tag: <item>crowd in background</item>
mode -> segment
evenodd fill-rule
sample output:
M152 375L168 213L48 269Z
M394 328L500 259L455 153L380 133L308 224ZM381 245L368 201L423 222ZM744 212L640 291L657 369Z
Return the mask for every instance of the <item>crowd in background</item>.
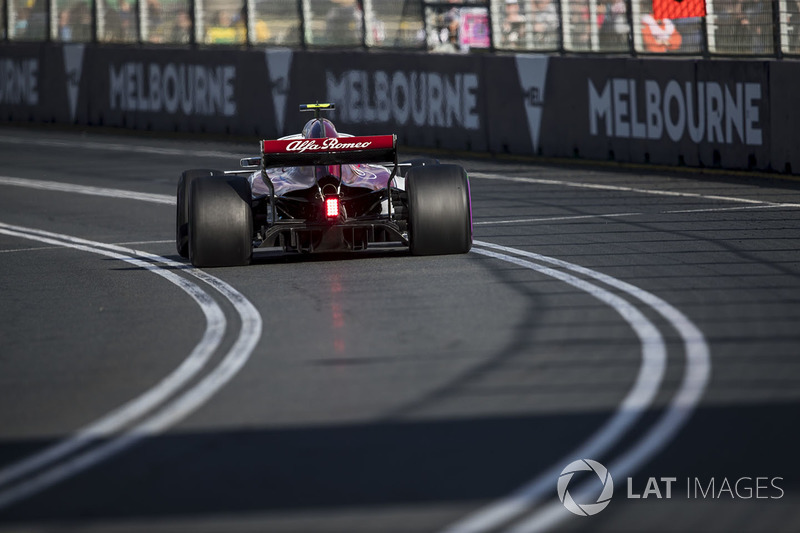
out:
M580 52L588 51L605 52L670 53L701 54L705 52L736 55L772 55L775 51L775 37L773 33L773 9L779 9L779 3L768 0L709 0L708 41L704 39L702 20L698 17L673 20L653 18L651 0L559 0L498 0L489 3L485 9L486 16L491 15L495 49L551 51L562 50ZM433 39L429 39L430 48L437 51L463 51L470 48L458 35L463 29L459 22L458 11L475 10L475 3L461 3L459 8L451 8L439 14ZM780 30L784 53L800 53L800 1L787 2L787 11L783 17L787 22Z
M3 37L25 40L49 39L65 42L99 42L231 45L258 44L292 46L369 46L428 49L435 52L455 53L483 49L586 52L719 54L768 56L777 53L800 53L800 1L754 0L707 0L708 14L704 25L700 19L656 20L652 14L652 0L300 0L173 0L7 0L8 7L2 18ZM47 5L55 10L54 17L48 20ZM781 21L776 33L774 21Z

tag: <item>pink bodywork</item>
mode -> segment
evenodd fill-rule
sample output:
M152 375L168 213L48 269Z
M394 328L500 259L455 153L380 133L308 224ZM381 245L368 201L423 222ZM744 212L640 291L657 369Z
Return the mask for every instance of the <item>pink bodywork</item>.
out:
M330 174L341 178L342 183L348 186L365 188L377 191L386 188L390 175L390 170L383 166L367 164L349 164L342 165L291 167L268 169L267 174L275 189L275 195L280 196L293 191L307 189L315 185L316 179ZM253 197L262 197L269 194L269 189L262 179L261 172L257 171L250 176Z

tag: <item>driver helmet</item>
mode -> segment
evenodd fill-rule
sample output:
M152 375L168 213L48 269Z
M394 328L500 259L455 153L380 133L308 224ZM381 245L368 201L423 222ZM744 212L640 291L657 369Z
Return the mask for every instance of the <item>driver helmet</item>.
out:
M322 138L337 138L338 134L332 122L326 119L312 119L306 123L302 131L302 136L305 138L313 138L317 139Z

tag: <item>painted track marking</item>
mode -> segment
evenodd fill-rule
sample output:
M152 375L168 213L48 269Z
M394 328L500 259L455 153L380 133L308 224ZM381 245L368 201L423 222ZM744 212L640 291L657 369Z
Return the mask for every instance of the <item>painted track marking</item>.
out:
M509 219L484 221L473 222L473 225L481 226L517 224L524 224L540 222L554 222L580 220L603 218L620 218L641 216L646 214L642 212L635 213L616 213L549 217ZM769 204L767 205L753 205L722 208L712 208L658 211L657 214L679 214L708 213L738 211L761 209L792 209L800 207L800 204L781 204L777 205Z
M629 294L654 310L672 325L679 334L683 342L686 362L681 383L663 415L636 443L609 465L609 472L622 477L632 474L665 447L679 432L701 400L711 374L710 350L704 335L694 323L679 310L662 299L631 284L592 270L560 260L525 251L479 241L478 245L505 251L565 268L595 279ZM515 533L540 531L554 526L569 516L560 502L553 502L530 516L511 530ZM585 485L577 489L578 493L587 490Z
M660 451L681 429L701 399L711 373L710 352L703 334L685 315L662 299L633 285L593 270L561 260L509 247L475 240L476 252L539 271L543 267L506 254L512 254L567 270L591 278L625 293L648 306L664 318L681 336L685 350L686 364L681 384L664 414L636 444L610 465L609 471L616 475L629 475ZM602 446L597 446L598 431L578 450L532 480L509 495L465 517L447 528L446 532L481 532L499 527L533 507L546 493L554 490L555 483L563 466L576 459L600 456L595 450L607 450L613 442L607 442ZM556 501L543 508L541 512L534 513L513 529L513 533L539 531L553 526L568 516L561 503ZM622 437L622 433L609 436L617 440Z
M553 261L556 266L576 271L599 280L631 295L649 305L654 303L660 305L654 308L677 329L683 338L687 351L687 367L681 387L664 416L626 457L626 461L622 465L632 468L648 459L680 429L701 397L710 372L710 361L707 346L701 332L676 309L653 295L626 283L590 270L555 259L505 247L499 247L504 251L544 261ZM759 207L800 207L800 204L783 204L731 197L643 189L637 188L529 178L517 178L479 173L470 174L478 178L585 188L704 199L708 200L737 202ZM533 504L533 499L526 496L526 488L534 496L539 489L533 491L541 482L541 476L508 497L456 523L451 529L455 531L481 531L485 529L483 525L506 513L511 509L524 511ZM148 199L143 195L110 189L96 188L95 195L111 195L115 197L174 204L174 199L165 195L151 195L156 197L161 196L160 200ZM91 193L80 190L81 186L66 186L71 189L65 192ZM521 527L534 523L539 515L534 515L524 522ZM476 245L490 248L500 246L477 241ZM13 185L26 186L25 181L12 178L17 181ZM488 250L474 250L487 256ZM694 329L698 335L693 339L690 334ZM495 526L509 518L494 522ZM586 446L594 445L590 440ZM710 210L704 209L697 212L706 212Z
M800 204L786 203L777 203L728 197L708 196L692 193L683 193L592 184L586 184L553 180L537 180L533 178L509 178L479 173L471 173L470 176L482 179L507 179L513 181L553 184L594 189L601 188L608 188L648 194L665 194L671 196L686 196L714 200L737 201L752 205L722 208L709 208L659 211L662 214L678 214L705 213L757 209L800 208ZM0 185L16 186L35 189L141 201L175 206L176 201L174 196L110 188L78 185L55 181L44 181L4 176L0 176ZM483 226L583 220L598 218L619 218L639 216L646 214L641 212L631 212L629 213L614 213L513 219L481 221L474 222L474 226ZM130 244L148 244L144 242Z
M559 280L587 293L613 308L634 329L641 344L641 364L634 384L608 421L580 446L566 455L530 482L502 500L466 517L447 528L446 532L484 531L498 526L525 512L533 503L554 487L552 480L557 479L562 467L578 458L602 456L630 429L652 403L661 384L666 366L666 345L658 328L628 301L597 285L560 270L532 262L526 258L515 257L502 252L513 252L509 247L498 251L480 247L489 243L476 242L472 252L529 269Z
M34 251L53 250L60 249L63 247L57 246L39 246L41 247L20 248L12 249L0 250L0 253L10 253L27 252Z
M578 220L601 218L615 218L639 216L644 213L613 213L611 214L598 214L586 215L564 216L514 219L503 220L483 221L473 222L473 225L495 225L518 224L537 222L552 222Z
M778 207L800 207L800 203L786 203L772 202L735 197L684 192L611 185L581 182L524 177L515 177L483 172L470 172L469 177L473 178L544 185L550 185L574 188L634 193L684 198L694 198L707 200L733 202L746 204L767 205Z
M139 241L127 242L113 243L120 246L142 245L145 244L174 244L176 239L169 239L167 240L159 240Z
M48 191L64 192L95 196L128 199L168 205L176 205L176 198L172 196L101 187L77 185L55 181L34 180L4 176L0 176L0 185L15 186Z
M124 426L154 410L158 410L124 433L100 444L0 492L0 508L36 493L84 470L131 446L143 438L159 433L183 419L205 403L240 370L250 356L261 335L262 320L254 306L240 293L218 278L180 263L150 253L49 232L0 223L0 233L8 235L107 256L122 260L155 273L174 283L189 293L206 313L208 326L202 340L179 368L147 392L79 431L73 436L28 458L0 470L0 485L6 485L21 477L54 463L103 438L108 438ZM223 295L235 308L241 319L241 329L238 337L219 365L196 384L172 400L159 406L200 371L218 346L224 333L226 321L219 305L197 285L169 270L180 269L211 286ZM157 263L163 263L168 268L162 268Z
M116 143L93 141L56 140L36 138L21 138L9 136L0 136L0 142L7 144L12 144L28 146L32 145L39 146L61 148L80 148L90 150L100 150L116 152L148 154L149 155L180 156L219 158L232 158L237 152L232 151L192 150L173 148L167 148L125 143Z

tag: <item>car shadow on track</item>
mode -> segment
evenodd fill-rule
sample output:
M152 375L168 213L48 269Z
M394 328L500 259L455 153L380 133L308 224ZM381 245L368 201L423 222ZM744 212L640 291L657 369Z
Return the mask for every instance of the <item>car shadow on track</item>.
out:
M250 265L291 264L325 262L358 261L386 258L412 257L407 247L398 246L374 246L367 250L334 252L307 253L285 252L281 249L276 248L260 249L255 249ZM177 270L193 267L188 259L175 254L166 254L161 256L169 260L182 263L182 266L165 265L161 267L167 270ZM203 270L215 271L234 268L248 268L244 267L203 267ZM142 270L142 267L134 266L124 266L113 270L121 271L132 270ZM120 261L117 259L107 258L103 261Z
M285 252L280 248L260 249L254 250L251 265L287 264L319 262L355 261L382 258L391 258L402 257L411 255L407 247L392 245L393 246L373 245L368 250L354 251L310 253Z
M357 513L379 506L407 506L461 503L474 507L505 495L547 467L559 462L578 440L609 417L607 412L454 419L175 433L146 439L134 448L70 480L0 512L0 528L31 523L57 525L115 521L191 518L195 520L224 516L331 511L338 509ZM799 406L795 403L756 405L726 405L699 409L685 432L692 437L675 442L646 473L704 479L762 475L782 476L782 490L797 495L798 463L786 460L793 457L799 444L797 431L788 432L782 422L793 418ZM0 459L7 458L10 452L40 449L47 441L0 441ZM733 436L724 429L731 423L748 429ZM414 531L442 528L446 523L428 523ZM372 530L388 529L389 524L372 523ZM324 519L313 529L326 530ZM555 498L556 479L549 497Z

